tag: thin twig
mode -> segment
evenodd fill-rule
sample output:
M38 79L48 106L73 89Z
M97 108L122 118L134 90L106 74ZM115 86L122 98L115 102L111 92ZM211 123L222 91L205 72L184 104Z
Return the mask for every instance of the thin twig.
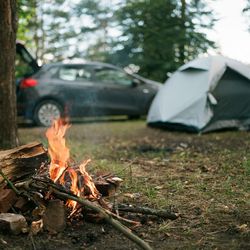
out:
M36 250L36 247L33 236L32 234L29 234L29 238L30 238L32 244L33 250Z
M105 210L107 213L113 217L114 217L121 222L127 223L129 225L133 225L133 227L137 227L141 225L141 223L137 221L127 219L122 217L115 213L108 211L110 210Z
M14 192L18 195L20 195L20 192L14 185L6 176L0 168L0 174L4 179L10 187L12 189L13 189Z

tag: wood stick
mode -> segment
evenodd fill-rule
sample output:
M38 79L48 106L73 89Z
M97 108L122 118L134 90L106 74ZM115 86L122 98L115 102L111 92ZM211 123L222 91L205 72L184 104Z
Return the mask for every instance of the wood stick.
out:
M13 188L13 190L18 196L20 193L19 191L14 185L6 176L2 171L1 167L0 169L0 174L10 187L12 190Z
M127 219L120 216L108 210L105 210L108 214L115 218L119 221L125 223L130 226L133 226L134 228L142 225L141 224L141 223L137 221Z
M167 219L175 220L176 219L180 216L178 213L175 213L171 211L168 209L154 209L146 207L136 207L123 204L118 204L118 210L121 211L134 213L138 213L150 215L153 215Z

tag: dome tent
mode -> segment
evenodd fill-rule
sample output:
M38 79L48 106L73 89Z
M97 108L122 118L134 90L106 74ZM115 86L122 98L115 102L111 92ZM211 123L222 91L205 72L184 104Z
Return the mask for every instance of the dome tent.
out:
M156 126L173 129L179 129L197 132L205 132L227 128L248 128L250 125L250 67L237 61L221 56L210 56L194 60L182 66L166 81L164 85L157 94L152 103L148 115L147 120L148 126Z

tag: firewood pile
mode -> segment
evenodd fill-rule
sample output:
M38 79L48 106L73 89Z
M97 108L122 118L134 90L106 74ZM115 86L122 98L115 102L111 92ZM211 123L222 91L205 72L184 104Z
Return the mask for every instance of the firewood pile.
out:
M67 222L73 218L82 219L84 216L93 221L105 221L111 225L143 249L152 249L149 245L132 232L132 228L141 225L138 221L130 220L119 214L125 213L134 213L154 215L169 219L177 219L179 215L168 210L157 210L141 207L135 207L123 204L116 204L112 203L110 197L114 196L122 181L122 179L109 173L103 173L93 177L85 169L91 160L87 160L78 165L70 158L69 150L66 146L65 139L65 134L69 125L61 119L55 121L50 129L47 130L46 135L49 143L49 147L47 151L42 144L37 142L30 143L10 150L0 151L0 231L2 231L14 234L27 233L31 235L36 235L42 231L47 231L51 234L55 234L62 231L66 228Z

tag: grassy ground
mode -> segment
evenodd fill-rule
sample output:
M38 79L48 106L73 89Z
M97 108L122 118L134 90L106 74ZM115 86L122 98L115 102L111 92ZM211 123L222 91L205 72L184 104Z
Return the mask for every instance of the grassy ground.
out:
M136 233L149 242L154 249L250 249L250 133L241 131L220 132L201 135L164 131L146 127L145 121L114 121L110 122L73 124L67 135L67 143L71 150L72 156L77 162L91 157L92 161L88 169L89 172L108 171L116 174L124 180L119 192L117 200L119 202L158 208L170 207L181 214L181 218L174 221L149 218L145 219L143 227L138 229ZM125 246L120 243L124 242L124 238L114 240L107 236L102 235L87 248L89 249L135 249L135 245L129 243ZM40 128L19 128L20 143L24 144L35 140L47 143L44 134L46 129ZM68 248L83 249L78 246L67 244Z

